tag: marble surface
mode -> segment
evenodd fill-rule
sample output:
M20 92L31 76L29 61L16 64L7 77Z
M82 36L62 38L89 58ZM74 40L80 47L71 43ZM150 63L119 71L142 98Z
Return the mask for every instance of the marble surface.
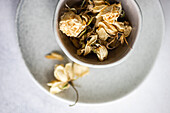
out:
M55 100L42 91L33 81L21 58L21 55L19 50L14 27L15 23L14 23L16 8L19 0L0 0L0 52L1 53L0 58L0 78L1 76L0 83L0 113L58 113L56 112L63 113L67 112L72 113L109 113L113 113L111 112L118 113L170 113L170 78L169 74L170 72L169 68L170 60L169 61L170 55L169 49L170 41L169 37L170 33L169 31L170 29L170 16L169 12L170 0L161 0L163 7L165 15L166 23L166 32L165 37L160 53L156 62L150 74L147 78L142 84L139 88L125 98L112 104L107 105L103 106L81 106L69 107L68 104Z

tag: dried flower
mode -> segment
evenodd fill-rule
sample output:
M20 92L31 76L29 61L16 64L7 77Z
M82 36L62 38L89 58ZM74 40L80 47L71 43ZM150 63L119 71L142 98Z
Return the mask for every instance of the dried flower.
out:
M55 65L54 72L54 76L56 79L57 80L48 83L47 85L51 87L50 89L50 93L55 94L60 92L64 90L65 89L69 88L70 84L69 86L69 82L75 80L79 77L81 77L87 74L88 74L89 70L89 68L84 66L78 65L80 64L72 63L74 64L70 63L68 63L64 66L63 64L57 65Z
M77 96L77 98L74 104L73 105L69 105L71 106L75 105L78 101L79 95L77 90L74 86L73 81L89 73L89 68L85 66L80 65L75 63L67 63L65 66L65 68L63 64L57 65L59 64L55 65L54 72L54 78L55 76L56 80L54 80L46 84L50 87L50 93L55 94L59 93L64 90L69 88L71 85L72 87L75 91Z
M103 17L104 21L105 21L109 24L114 24L114 22L116 22L122 11L122 9L121 4L113 4L109 6L108 6L101 10L101 11L97 16L98 19L101 15Z
M102 61L107 58L108 54L108 51L106 47L101 45L101 46L96 49L95 52L97 55L99 60Z
M70 11L66 13L63 14L65 15L62 15L61 20L59 24L60 30L68 36L72 37L76 37L81 33L79 32L83 31L86 26L86 22L83 20L82 20L80 16L75 14L74 12Z

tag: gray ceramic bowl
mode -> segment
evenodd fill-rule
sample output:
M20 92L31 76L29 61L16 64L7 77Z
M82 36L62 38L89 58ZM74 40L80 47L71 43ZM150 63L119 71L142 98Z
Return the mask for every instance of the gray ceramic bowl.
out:
M86 57L82 56L79 56L76 54L77 50L71 43L71 42L59 29L58 22L59 24L60 17L63 11L64 5L66 2L69 6L73 6L76 2L80 2L82 0L60 0L56 8L55 14L54 17L54 30L56 38L56 39L60 47L69 58L73 61L82 65L95 68L104 68L116 65L120 63L126 59L130 54L133 49L132 50L126 45L124 46L119 46L118 48L111 51L109 51L109 53L108 57L105 61L101 62L96 58L98 57L93 54L94 55L87 55ZM127 17L131 24L133 28L131 33L129 37L127 39L129 43L129 45L133 48L136 40L138 39L139 34L141 27L141 12L138 6L134 0L128 0L128 3L127 0L119 0L122 4L123 8L125 11Z

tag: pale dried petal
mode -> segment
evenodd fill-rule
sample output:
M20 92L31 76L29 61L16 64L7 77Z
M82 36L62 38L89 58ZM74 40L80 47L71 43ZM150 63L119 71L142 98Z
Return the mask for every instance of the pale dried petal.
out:
M91 52L92 51L92 47L87 45L86 44L84 51L84 56L85 56Z
M130 26L125 26L124 33L125 37L128 37L130 34L132 30L132 27Z
M94 5L93 4L92 0L87 0L90 5Z
M85 44L89 46L95 43L97 39L98 36L96 35L92 35L90 36L91 38L88 42L87 40L87 44Z
M67 74L67 76L68 76L70 80L74 78L73 72L72 63L67 63L65 66L65 70Z
M97 18L101 16L102 16L105 21L110 24L113 24L116 20L117 22L117 20L121 13L122 9L121 4L113 4L111 5L106 7L101 10L101 11L97 16Z
M99 28L100 26L104 28L106 31L108 33L112 35L116 35L117 31L118 30L114 27L116 26L114 26L103 21L104 22L99 22L98 24Z
M70 11L65 13L61 16L61 21L59 23L60 30L68 36L72 37L76 37L81 33L79 32L83 31L86 26L86 22L82 20L80 16L75 14L74 12Z
M105 0L93 0L94 3L97 7L97 5L101 5L105 4Z
M83 14L82 17L83 19L84 17L85 22L88 23L90 17L86 14L87 15Z
M118 30L118 31L123 32L125 28L124 23L122 22L115 22L114 24Z
M87 8L90 12L91 11L93 10L93 5L91 4L92 5L88 5Z
M65 66L59 65L55 68L54 73L54 75L56 79L62 81L63 82L67 82L69 78L68 77L64 67Z
M123 22L115 22L114 24L116 27L120 32L124 32L125 37L128 37L130 34L132 30L132 27L124 24L127 24L126 20L123 24Z
M96 7L92 8L93 13L98 13L99 12L107 6L108 5L100 5L98 6L94 6Z
M96 35L91 35L90 37L92 38L88 41L87 42L87 43L84 49L84 56L85 56L91 52L92 50L92 49L91 45L95 43L97 39L98 36ZM81 51L77 51L80 53L82 53L82 49Z
M56 94L62 91L64 91L58 87L51 87L50 90L51 95L52 94Z
M121 35L120 40L121 44L125 43L124 42L125 36L123 33L122 36Z
M100 46L100 47L96 49L96 53L98 57L99 60L102 61L107 58L108 54L108 51L106 47L104 46Z
M54 84L57 85L58 85L62 82L56 81L52 81L48 83L47 84L47 85L52 87Z
M110 37L106 32L104 28L103 27L99 27L96 31L99 36L100 39L103 40L107 40L108 37Z
M51 54L44 56L49 59L59 60L60 61L64 59L65 58L61 55L55 52L52 52Z
M89 68L85 66L80 65L76 63L74 63L73 66L73 68L75 76L80 77L81 77L89 73Z
M52 82L46 84L49 86L50 86L50 93L55 94L60 92L64 90L65 89L69 88L69 84L67 83L56 81L50 81Z

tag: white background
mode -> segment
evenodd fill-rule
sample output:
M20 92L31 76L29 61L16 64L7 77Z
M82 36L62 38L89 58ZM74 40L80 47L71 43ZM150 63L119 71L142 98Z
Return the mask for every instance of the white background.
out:
M16 35L14 27L14 22L17 5L19 0L0 0L0 113L68 113L66 112L73 113L170 113L170 48L170 37L169 39L170 33L170 0L161 0L161 1L165 15L166 25L166 32L161 50L157 60L152 70L149 75L139 88L138 88L133 92L125 98L112 104L107 105L103 106L92 106L88 107L86 106L82 106L68 107L68 104L62 102L54 99L45 93L33 82L31 77L30 77L29 73L24 64L17 44Z

